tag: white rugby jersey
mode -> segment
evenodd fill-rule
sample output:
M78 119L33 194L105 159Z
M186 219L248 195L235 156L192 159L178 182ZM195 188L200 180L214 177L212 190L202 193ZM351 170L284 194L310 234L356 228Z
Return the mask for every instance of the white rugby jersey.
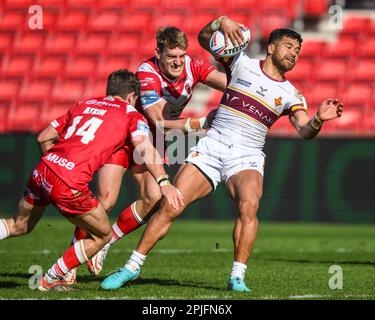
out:
M298 111L303 110L307 111L307 106L304 98L301 94L288 80L280 81L273 79L264 73L262 69L263 61L258 59L252 59L246 53L241 52L230 61L227 66L227 75L230 80L226 90L223 95L218 111L207 135L227 145L233 145L240 148L253 148L262 149L264 145L267 133L269 129L278 118L284 115L291 115Z

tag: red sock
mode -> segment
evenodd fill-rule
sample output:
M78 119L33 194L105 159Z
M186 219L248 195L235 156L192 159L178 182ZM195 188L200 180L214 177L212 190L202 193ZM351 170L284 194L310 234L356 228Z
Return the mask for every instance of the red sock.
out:
M143 223L142 219L139 217L135 210L135 202L128 207L123 211L117 220L112 226L113 235L114 235L111 241L111 243L113 243L125 236L127 234L135 230L140 227Z
M72 240L72 244L73 244L78 241L83 239L86 238L87 234L85 231L78 227L76 227L74 232L74 236Z
M87 262L88 258L85 252L83 240L80 240L70 247L58 261L52 267L47 273L49 275L53 278L59 277L63 277L65 275L71 270L77 267L86 262Z

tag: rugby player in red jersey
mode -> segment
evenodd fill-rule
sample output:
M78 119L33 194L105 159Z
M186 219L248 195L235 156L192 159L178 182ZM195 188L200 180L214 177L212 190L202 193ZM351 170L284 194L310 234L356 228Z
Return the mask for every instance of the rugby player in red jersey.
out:
M199 82L224 92L227 84L227 79L225 73L220 72L211 65L203 60L197 60L190 58L187 54L188 41L185 34L176 27L168 26L158 30L156 37L157 42L155 52L155 56L141 63L136 73L141 83L141 89L140 98L137 102L137 109L145 115L149 121L154 138L154 144L166 163L164 136L164 131L171 129L180 129L186 133L207 128L210 120L204 117L196 118L180 119L179 117L191 98L195 87ZM114 237L94 258L89 261L89 266L92 273L97 274L102 270L104 260L110 245L144 224L157 209L161 198L159 187L155 180L143 165L136 164L132 160L132 148L121 150L112 157L99 173L99 190L98 195L99 199L109 211L117 199L119 187L125 168L130 167L131 173L139 187L140 193L140 198L127 207L121 214L114 224L112 229ZM75 230L75 236L79 239L79 230ZM211 117L213 112L207 118Z
M159 183L161 192L172 205L178 207L183 201L177 190L164 178L166 174L160 157L149 138L149 131L146 120L131 106L139 95L140 85L136 75L126 70L117 70L108 77L107 96L80 101L65 114L53 122L38 138L45 153L41 161L32 172L25 188L24 196L19 203L17 212L12 219L0 219L0 239L24 235L32 231L44 212L47 205L53 204L63 216L86 232L86 237L74 243L41 279L38 289L42 291L55 290L69 290L64 277L71 270L86 262L100 250L112 237L111 227L105 210L90 190L88 185L96 171L107 162L110 156L125 145L129 136L133 145L143 157L145 165L155 179L162 179L164 183ZM137 118L137 126L130 125L132 116Z

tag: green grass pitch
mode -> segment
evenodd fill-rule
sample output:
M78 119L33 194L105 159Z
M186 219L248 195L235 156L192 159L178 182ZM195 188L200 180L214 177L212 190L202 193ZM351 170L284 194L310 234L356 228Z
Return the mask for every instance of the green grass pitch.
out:
M199 221L177 220L166 238L157 245L147 259L140 279L135 283L111 292L101 290L99 284L106 274L123 265L140 237L142 230L138 230L114 245L109 252L103 272L99 277L92 276L85 265L79 268L77 291L65 293L51 292L45 293L29 289L29 279L33 274L28 272L32 265L40 265L44 272L65 250L72 236L73 226L63 219L43 218L31 234L20 238L0 241L0 299L174 299L213 299L217 300L266 299L375 299L375 226L353 225L291 224L261 223L257 241L248 265L246 281L252 290L251 294L229 292L225 289L233 258L232 240L231 236L233 221ZM333 265L339 265L343 271L343 288L332 290L328 285L330 277L335 276L328 269Z

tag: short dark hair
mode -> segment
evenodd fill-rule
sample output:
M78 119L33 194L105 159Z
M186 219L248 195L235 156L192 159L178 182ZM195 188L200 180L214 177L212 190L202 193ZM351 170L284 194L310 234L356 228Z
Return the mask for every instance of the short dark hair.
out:
M140 94L140 84L139 80L135 74L131 72L126 69L121 69L113 72L109 75L107 83L106 95L117 95L123 97L121 98L126 98L127 95L134 91L137 96L141 95Z
M186 34L176 27L172 26L164 26L166 27L161 27L157 32L156 37L157 43L157 47L161 52L165 49L163 48L173 49L177 47L180 47L186 50L188 46L188 41L186 35Z
M274 44L281 40L284 36L289 38L294 39L299 41L300 45L302 44L303 40L300 34L297 32L293 30L283 28L277 29L276 29L271 32L268 39L267 48L269 44Z

